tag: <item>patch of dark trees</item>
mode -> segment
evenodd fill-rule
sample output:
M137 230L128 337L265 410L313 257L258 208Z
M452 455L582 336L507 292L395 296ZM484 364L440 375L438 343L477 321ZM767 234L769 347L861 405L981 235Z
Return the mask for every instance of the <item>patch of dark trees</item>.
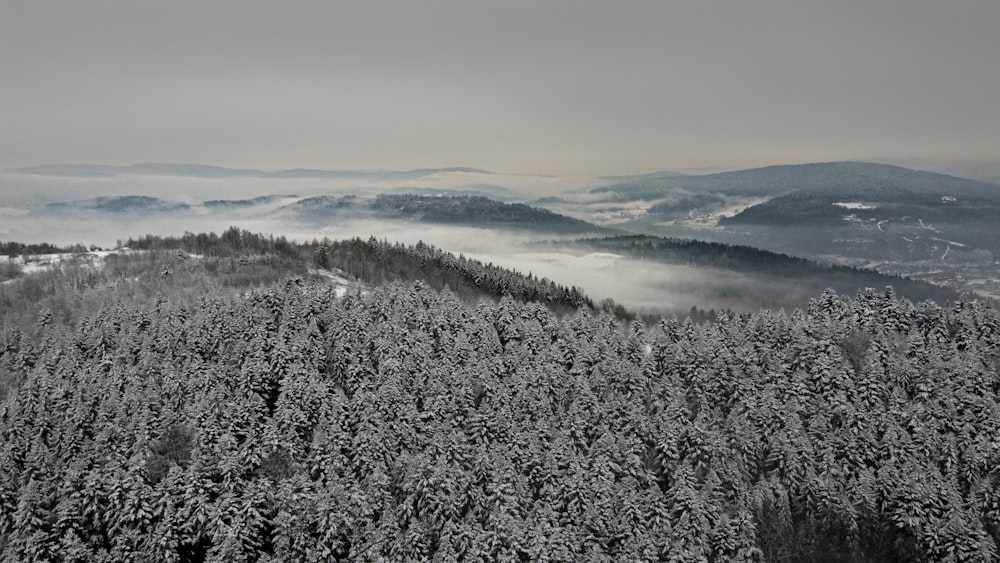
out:
M892 286L897 293L914 301L933 300L938 302L959 301L960 295L954 290L901 276L883 274L869 269L821 263L810 260L742 245L733 245L687 239L667 238L648 235L626 235L595 239L581 239L572 244L578 247L625 254L631 257L671 264L727 269L748 274L758 274L787 278L812 288L814 294L830 288L845 294L852 294L862 288Z
M527 228L555 233L610 233L616 231L547 210L520 203L504 203L480 196L425 196L405 194L379 194L371 204L371 209L384 217L414 218L427 222L480 226L501 225L506 228Z

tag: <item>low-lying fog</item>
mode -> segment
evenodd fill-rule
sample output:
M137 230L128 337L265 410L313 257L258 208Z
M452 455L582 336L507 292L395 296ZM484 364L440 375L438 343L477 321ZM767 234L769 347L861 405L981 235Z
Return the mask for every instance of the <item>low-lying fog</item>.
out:
M0 171L0 206L31 207L54 202L72 201L104 196L127 195L145 195L190 204L213 199L245 199L264 195L292 193L303 196L337 193L369 193L407 188L453 190L477 189L486 191L509 192L512 197L528 200L596 187L607 182L594 177L580 177L502 174L485 172L442 171L404 180L374 173L370 176L293 178L162 176L127 174L104 176L60 176Z
M216 211L196 206L209 199L239 199L272 194L316 195L322 193L373 193L394 187L371 182L322 179L294 179L151 177L63 178L18 174L0 174L0 241L48 242L60 245L82 244L113 248L119 241L148 234L181 236L186 232L221 232L231 226L299 241L369 237L410 244L422 241L451 252L549 279L564 285L581 287L596 302L608 298L637 311L687 312L691 307L754 311L763 306L790 306L794 288L771 285L764 287L737 273L640 261L609 253L572 254L536 244L553 237L544 235L402 221L338 220L325 224L308 224L267 214L283 202L268 209ZM160 215L82 213L53 216L38 212L46 203L73 201L111 195L149 195L195 206L185 212ZM490 175L490 183L523 195L525 200L586 187L594 180L538 177L501 177ZM407 182L407 186L460 189L469 186L471 173L453 173L426 180Z

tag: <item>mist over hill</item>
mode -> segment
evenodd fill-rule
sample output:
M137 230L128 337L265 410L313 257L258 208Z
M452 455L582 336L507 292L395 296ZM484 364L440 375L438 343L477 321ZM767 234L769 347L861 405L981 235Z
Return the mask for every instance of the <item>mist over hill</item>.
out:
M656 175L591 189L589 193L599 198L592 205L637 202L649 202L641 208L643 215L624 223L638 230L668 221L716 214L723 224L755 224L786 225L816 221L837 222L844 216L838 203L864 205L875 203L896 205L896 218L926 213L929 220L956 222L993 216L993 209L1000 201L1000 186L984 182L882 164L855 162L833 162L810 164L773 166L698 176Z
M190 206L184 203L170 202L159 198L148 196L131 195L127 196L114 196L100 197L70 202L49 203L36 214L47 214L72 215L91 212L111 214L151 214L180 212L190 210Z
M378 195L370 207L380 218L398 218L416 220L432 223L442 223L481 226L486 227L497 226L508 229L525 229L556 233L613 233L617 230L595 225L543 209L523 204L506 204L479 196L448 197L444 196L432 197L409 195Z
M548 209L637 233L697 239L753 247L845 265L876 269L885 273L910 276L993 297L1000 296L996 280L1000 248L995 235L1000 209L1000 185L889 165L858 162L833 162L797 165L783 165L697 176L655 174L590 189L581 197L542 202Z
M466 167L370 172L296 170L283 173L183 164L141 164L123 167L49 166L0 175L5 184L13 184L0 233L6 240L46 241L63 232L60 243L111 244L122 228L177 235L187 231L222 230L235 223L254 230L302 237L319 236L342 237L384 235L411 243L430 239L443 247L478 253L485 257L515 254L522 244L550 237L639 233L759 248L818 261L922 279L987 296L1000 295L995 283L998 254L994 218L999 211L996 185L882 164L846 162L775 166L701 175L686 175L670 172L583 179L504 175ZM74 196L82 190L106 191L109 195L86 199ZM70 197L49 194L35 186L60 186ZM616 284L601 282L611 297ZM490 231L490 236L474 235L475 230ZM18 191L26 197L44 199L20 201ZM556 266L541 258L539 267ZM568 268L571 258L556 259Z
M946 302L960 300L960 294L953 289L897 276L889 276L875 271L822 263L749 247L684 239L673 239L644 235L633 235L549 243L555 247L611 252L637 259L667 264L700 267L718 273L715 277L702 280L704 300L708 303L730 302L747 304L757 301L762 308L789 309L806 307L811 299L828 288L845 295L853 295L867 288L883 288L891 286L898 295L917 302L927 300Z
M0 563L1000 563L1000 183L1000 32L1000 0L836 2L744 1L322 1L0 2Z
M793 188L765 202L746 209L723 221L733 224L767 224L788 225L843 221L844 209L852 211L860 218L893 221L899 221L907 217L919 217L927 221L953 223L990 221L995 219L1000 205L1000 186L941 174L916 171L885 165L846 163L843 164L811 165L794 170L804 177L797 182L785 184ZM768 173L769 169L761 169L760 173Z
M521 203L505 203L479 195L419 195L408 193L383 193L373 197L352 194L303 197L273 194L238 200L207 200L194 205L169 202L155 197L134 195L101 197L79 201L50 203L33 213L38 216L84 214L95 212L111 216L116 214L143 215L153 220L163 213L179 220L178 213L187 212L193 217L198 217L199 209L222 217L235 212L245 217L249 215L264 219L297 221L305 225L321 225L340 221L377 220L394 222L421 223L555 234L611 234L619 231Z
M996 196L997 185L936 173L913 170L892 165L860 162L830 162L795 165L781 165L695 176L672 173L656 174L592 189L593 193L623 200L641 199L652 200L679 189L730 195L774 196L800 190L834 193L847 193L865 190L875 194L889 193L893 190L923 191L930 190L952 195L973 196Z

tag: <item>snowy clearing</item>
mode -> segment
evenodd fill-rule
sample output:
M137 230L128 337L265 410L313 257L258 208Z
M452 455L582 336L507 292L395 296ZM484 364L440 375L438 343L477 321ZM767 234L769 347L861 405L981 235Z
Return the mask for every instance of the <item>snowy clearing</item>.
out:
M308 269L309 274L319 276L328 280L334 288L335 294L338 298L344 297L349 291L354 290L361 289L363 294L367 294L367 286L360 282L348 278L347 274L343 270L337 269Z
M868 210L877 209L877 205L854 202L834 202L833 205L839 207L846 209L857 210Z
M737 198L729 205L701 215L692 216L680 223L691 228L705 230L724 230L719 224L719 220L725 217L732 217L751 207L764 203L771 198L765 197L760 198Z
M105 259L110 255L129 254L138 254L144 252L125 248L113 250L105 250L74 253L36 254L21 255L16 257L0 256L0 264L6 264L11 263L20 265L22 274L27 275L40 273L67 266L87 266L100 269ZM184 253L185 258L199 258L202 256ZM3 283L8 283L15 280L8 280Z
M935 237L931 237L931 240L946 243L951 246L959 248L967 248L969 247L965 244L952 241Z

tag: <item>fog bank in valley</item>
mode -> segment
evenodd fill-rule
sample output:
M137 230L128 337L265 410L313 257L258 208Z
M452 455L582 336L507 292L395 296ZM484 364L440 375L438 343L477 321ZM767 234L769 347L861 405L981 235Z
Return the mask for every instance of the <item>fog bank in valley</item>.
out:
M609 298L633 310L643 312L685 313L692 307L754 312L762 307L795 307L816 296L803 294L792 280L762 283L760 279L729 271L643 261L608 253L565 251L538 243L557 240L559 236L523 230L513 231L416 222L412 220L380 220L350 214L304 221L282 207L301 198L319 194L372 196L377 193L413 189L470 189L489 176L490 185L523 196L523 200L580 189L597 179L448 172L398 185L375 179L311 178L202 178L151 176L59 177L25 174L0 174L3 190L0 199L0 240L30 243L45 242L66 246L79 243L109 248L129 238L147 235L176 236L191 233L221 232L230 227L302 241L359 237L411 244L422 242L459 254L580 288L596 302ZM183 210L159 213L128 212L114 213L67 209L55 214L45 205L118 195L144 195L191 206ZM236 200L275 194L296 195L253 207L207 208L202 202L214 199Z

